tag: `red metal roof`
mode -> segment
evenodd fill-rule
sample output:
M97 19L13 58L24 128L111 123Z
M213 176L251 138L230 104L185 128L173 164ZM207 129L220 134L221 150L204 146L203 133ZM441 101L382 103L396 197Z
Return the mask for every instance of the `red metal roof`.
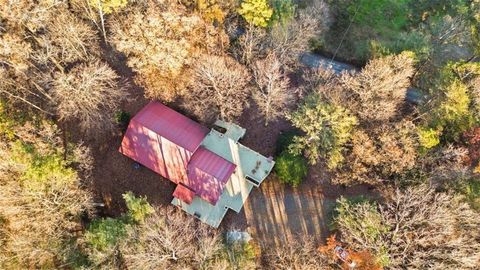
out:
M206 135L209 131L207 128L177 112L159 102L151 102L141 110L132 120L138 123L152 131L160 135L170 141L182 147L191 152L194 152L198 147Z
M214 205L215 205L221 195L226 184L236 167L237 166L216 154L200 146L194 154L188 165L187 173L188 175L188 183L185 184L192 188L198 196Z
M174 197L190 205L195 195L195 192L191 190L187 187L182 184L178 184L173 194Z
M194 194L215 205L222 193L226 183L237 166L203 147L199 147L209 130L201 125L158 102L151 102L140 111L130 122L121 144L120 152L174 182L179 184L173 195L187 203L193 199ZM179 183L183 183L186 187L182 187Z

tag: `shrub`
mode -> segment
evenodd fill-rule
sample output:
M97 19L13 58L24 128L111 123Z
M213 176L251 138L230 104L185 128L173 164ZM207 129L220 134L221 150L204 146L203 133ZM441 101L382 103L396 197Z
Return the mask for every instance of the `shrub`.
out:
M238 242L230 243L226 243L224 247L224 251L228 257L229 262L230 266L234 269L255 269L255 260L258 256L260 252L259 251L259 247L252 241L245 243Z
M130 113L126 112L122 110L123 111L117 111L115 114L115 122L121 126L121 127L125 129L128 125L130 121L131 117Z
M283 25L293 18L295 14L295 10L296 6L292 1L293 0L274 0L272 3L273 9L273 13L271 19L271 23L279 23Z
M306 133L304 136L295 136L292 144L290 145L289 150L293 155L300 155L303 151L311 164L315 164L320 157L326 158L329 169L337 168L344 160L343 154L344 146L350 139L355 126L357 125L357 118L351 114L349 110L340 106L327 103L321 100L319 95L315 94L308 97L305 102L298 110L287 116L293 125Z
M0 100L0 136L4 136L8 139L11 140L15 138L15 133L13 129L13 128L15 124L14 118L13 120L8 113L9 109L7 103L1 99Z
M85 237L88 245L94 249L101 252L110 250L116 246L119 240L126 236L126 225L123 219L106 218L97 219L92 222L86 232Z
M304 156L293 155L288 151L283 151L277 159L275 166L275 171L278 177L282 183L290 184L294 187L298 186L307 175L308 169Z
M427 38L421 32L417 31L410 31L409 33L401 32L397 34L393 40L369 40L368 48L364 48L365 52L360 52L359 54L368 54L370 58L376 58L393 54L398 54L404 51L409 51L414 52L416 60L422 60L426 58L432 49L431 44Z
M443 128L442 137L445 141L450 142L459 139L461 134L472 127L476 119L470 109L472 102L471 98L469 95L467 87L464 83L457 79L455 79L444 88L443 93L444 95L441 99L437 107L433 113L434 117L431 125L438 129Z
M154 212L154 210L152 206L147 202L146 197L135 197L133 193L132 192L128 192L122 195L126 203L128 210L128 216L135 222L140 223L144 221L146 217Z
M470 179L470 180L466 182L463 188L463 192L465 195L468 202L474 210L480 211L480 180L478 179Z
M237 11L247 22L256 26L263 27L267 27L271 19L273 12L272 8L268 4L268 0L246 0L241 3L240 7Z
M293 141L294 137L300 135L298 131L296 130L294 131L289 131L281 133L277 139L276 144L276 155L280 155L283 151L288 150L289 146Z
M72 169L67 167L67 163L59 153L42 154L38 153L36 149L32 145L17 141L12 146L12 158L14 162L24 165L24 170L20 178L24 187L32 191L37 191L48 190L53 187L60 187L66 185L73 185L77 179L77 173Z
M424 148L425 149L430 149L434 147L440 143L440 136L441 132L437 130L430 128L419 128L418 131L419 140L420 146Z

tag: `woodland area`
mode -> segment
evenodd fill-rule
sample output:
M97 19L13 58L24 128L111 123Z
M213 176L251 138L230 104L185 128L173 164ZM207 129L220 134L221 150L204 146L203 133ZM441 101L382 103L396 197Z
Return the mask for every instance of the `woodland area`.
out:
M333 250L338 245L345 247L357 264L355 269L480 269L480 0L0 0L0 269L350 269L347 263L341 263ZM254 239L245 243L230 242L225 236L225 228L213 229L156 198L164 195L151 186L140 187L141 181L127 188L117 177L124 170L105 156L115 153L131 116L150 100L158 100L207 126L218 118L236 123L251 122L248 132L262 135L250 147L262 154L273 155L277 165L267 181L277 181L290 188L311 184L309 170L315 166L322 168L330 184L343 188L358 185L367 187L379 196L340 197L336 202L328 238L321 242L303 237L279 247L266 248ZM354 65L357 69L339 74L327 69L312 69L301 65L300 54L313 52ZM405 99L408 89L414 89L422 97L413 103ZM116 194L105 196L107 190L116 185ZM148 177L162 182L161 177L151 172Z

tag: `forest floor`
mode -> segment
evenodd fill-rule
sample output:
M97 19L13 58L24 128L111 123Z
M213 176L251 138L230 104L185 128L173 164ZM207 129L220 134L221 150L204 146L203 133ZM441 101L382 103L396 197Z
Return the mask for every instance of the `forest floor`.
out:
M221 225L222 229L230 229L249 230L262 246L280 244L294 237L306 235L322 241L330 233L328 226L331 221L335 200L341 196L355 196L360 195L375 196L375 191L369 190L367 186L344 188L330 184L330 177L321 163L310 168L309 177L297 188L292 188L279 183L273 174L269 176L259 188L254 188L246 204L239 214L229 210ZM106 132L92 136L87 136L74 126L70 126L70 136L73 141L82 141L91 148L95 162L91 185L98 202L104 202L105 206L101 214L107 216L118 216L127 210L122 195L129 190L140 196L146 196L151 204L155 206L161 206L170 205L175 184L144 167L135 170L133 160L123 156L118 150L123 136L123 132L120 127L111 132ZM274 156L277 138L283 132L292 130L290 123L283 119L265 126L254 104L244 111L239 120L239 124L248 130L241 143L265 156ZM143 89L135 84L133 80L133 72L127 67L124 56L115 52L110 48L104 47L104 60L110 64L125 81L129 95L128 99L122 104L121 109L134 116L148 101L144 96ZM177 104L172 104L173 109L178 109Z

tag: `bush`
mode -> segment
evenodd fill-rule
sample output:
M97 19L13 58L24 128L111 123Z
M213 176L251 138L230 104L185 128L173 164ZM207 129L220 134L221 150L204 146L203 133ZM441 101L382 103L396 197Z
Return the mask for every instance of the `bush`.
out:
M442 133L437 130L430 128L419 128L418 130L419 142L421 147L425 149L430 149L434 147L440 143L440 134Z
M289 131L281 133L277 139L276 144L276 155L280 155L283 151L287 150L292 142L294 137L300 135L298 131L296 130L294 131Z
M463 188L463 192L465 195L467 200L473 209L480 211L480 180L476 179L469 179L471 180L467 181Z
M130 113L123 111L117 111L115 115L115 121L122 129L126 129L127 128L130 121L131 117Z
M415 58L416 61L425 59L428 55L432 49L430 41L423 34L418 31L410 31L409 33L401 32L396 35L394 39L380 40L369 40L368 46L364 44L363 52L360 52L357 54L362 55L369 56L369 58L373 59L384 56L395 54L399 54L404 51L409 51L414 52Z
M297 110L289 115L287 117L295 127L300 129L305 132L305 136L295 136L292 143L289 148L290 153L297 155L304 153L311 164L315 164L320 157L325 159L329 169L334 169L340 166L344 160L343 152L348 141L350 141L353 131L358 122L357 118L346 108L325 102L318 94L312 94L306 98L305 103L299 106Z
M275 0L272 2L273 10L273 14L271 18L271 23L279 23L283 25L293 18L295 14L295 9L296 7L292 0Z
M232 269L255 269L255 261L258 256L260 252L260 248L252 241L245 243L226 243L224 247L224 251L228 257L229 264L232 266Z
M14 119L9 115L9 111L13 108L7 108L9 107L7 103L0 99L0 136L5 136L7 139L12 140L15 138L15 133L13 129L14 125L16 124Z
M275 171L278 177L282 183L290 184L294 187L298 186L303 180L306 177L308 170L306 159L301 156L294 155L287 151L283 151L277 159L275 166Z
M67 163L59 153L39 154L33 145L18 141L13 144L12 151L12 160L23 165L25 170L23 171L20 179L26 188L32 191L39 191L48 190L51 188L59 187L74 184L77 180L77 173L72 168L68 168Z
M433 128L443 130L441 135L442 141L449 142L457 141L460 137L462 133L470 129L474 125L476 120L474 115L471 110L472 100L469 94L467 86L458 79L455 79L444 87L442 96L432 114L433 118L429 125Z
M119 240L126 236L126 226L125 222L121 219L107 218L101 218L93 221L90 225L85 235L87 243L93 248L99 251L104 251L108 250L113 247L117 244Z
M145 197L135 197L133 193L132 192L128 192L122 195L126 203L128 210L128 216L135 222L140 223L144 221L146 217L154 212L154 210L152 206L148 203Z

